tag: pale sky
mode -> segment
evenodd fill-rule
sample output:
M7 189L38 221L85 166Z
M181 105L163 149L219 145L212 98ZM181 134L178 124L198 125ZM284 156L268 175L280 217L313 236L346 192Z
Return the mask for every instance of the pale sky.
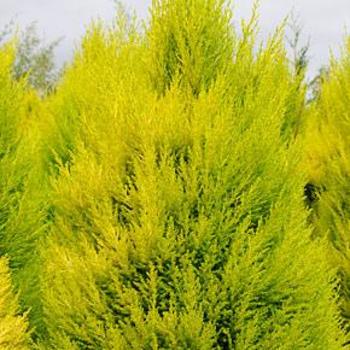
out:
M113 19L114 11L114 0L0 0L0 29L13 18L22 26L36 20L41 33L49 40L61 37L65 37L57 50L57 61L61 62L70 57L74 45L78 45L79 41L86 27L93 18L100 17L109 21ZM303 25L303 31L306 38L310 37L311 70L312 74L323 64L327 63L330 48L337 52L346 32L346 28L350 26L350 0L261 0L260 23L262 37L266 36L291 10L298 14ZM147 18L148 13L147 9L152 0L123 0L122 2L130 9L135 9L141 18ZM235 5L235 20L238 23L240 17L248 17L251 11L253 0L236 0Z

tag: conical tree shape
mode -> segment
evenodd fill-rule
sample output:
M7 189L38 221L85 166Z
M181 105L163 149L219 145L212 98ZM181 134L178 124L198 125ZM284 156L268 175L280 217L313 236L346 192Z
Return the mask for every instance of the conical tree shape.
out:
M193 94L197 94L203 89L208 88L220 72L224 71L233 55L234 36L232 22L231 1L223 0L190 1L178 0L155 0L152 7L150 28L147 33L148 41L151 50L148 59L150 69L151 80L156 91L163 94L177 77L182 87L190 90Z
M298 84L290 73L279 30L266 46L254 53L255 19L244 26L242 39L233 37L229 24L231 19L224 1L192 0L154 2L152 24L145 38L123 40L97 26L84 41L84 49L76 58L54 100L54 122L65 121L70 109L74 130L68 137L64 129L57 128L51 146L69 158L58 156L58 171L52 180L50 233L41 253L45 262L42 277L44 313L48 336L40 344L44 349L339 349L346 340L340 327L334 277L324 256L326 249L323 240L312 240L303 197L304 176L299 171L300 145L284 135L293 109ZM157 34L161 38L175 38L176 47L168 52L172 40L156 40ZM158 58L154 66L144 64L150 62Z

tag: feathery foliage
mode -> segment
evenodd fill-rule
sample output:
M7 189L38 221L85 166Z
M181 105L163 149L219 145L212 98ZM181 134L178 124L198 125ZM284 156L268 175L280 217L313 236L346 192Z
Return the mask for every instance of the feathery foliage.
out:
M339 311L337 265L327 258L332 252L324 233L329 229L319 224L323 234L313 235L309 210L305 207L304 186L314 169L303 169L305 143L300 131L307 113L317 118L317 106L306 112L304 72L292 70L284 45L284 23L280 26L265 44L258 43L258 11L255 7L251 19L235 29L232 24L231 2L224 0L154 0L149 21L141 31L136 20L120 8L114 25L108 27L99 21L92 24L58 86L50 96L39 98L24 79L14 80L12 76L14 53L10 47L0 50L0 255L8 256L15 292L19 297L20 309L27 313L35 349L136 349L280 349L339 350L348 340ZM17 336L28 340L25 318L17 317L24 322ZM9 311L14 317L18 314L14 307Z
M28 323L26 317L18 314L18 308L17 299L14 295L12 289L9 269L8 268L6 258L0 258L0 347L4 350L25 350L29 349L30 339L30 335L28 331Z
M12 76L12 70L15 50L13 45L7 45L0 50L0 184L0 256L5 255L9 256L9 264L13 271L14 284L23 291L21 301L25 307L32 310L30 317L36 318L39 301L34 301L38 292L38 268L36 246L43 226L41 209L39 205L40 191L42 187L40 183L42 177L40 173L38 151L38 130L34 122L35 113L30 111L37 107L39 101L34 92L27 88L24 80L15 81Z
M349 83L350 71L350 42L347 41L341 58L338 62L333 57L329 71L321 78L320 93L312 107L307 128L307 162L309 166L309 182L313 189L313 204L314 210L313 219L317 234L327 235L332 243L330 250L330 261L338 268L342 283L341 293L343 302L342 307L343 315L349 329L350 311L350 267L349 263L350 253L350 237L349 233L350 221L349 197L350 191L350 164L348 155L350 150L350 133L349 95L350 87Z
M241 37L232 32L229 8L223 1L178 1L155 3L146 42L131 29L121 37L119 29L109 30L97 25L89 33L51 104L56 128L55 136L50 136L56 160L53 164L57 170L52 182L51 205L52 221L44 251L43 302L48 338L43 340L43 348L94 349L249 349L339 349L344 340L339 324L332 274L324 257L326 244L318 240L312 241L303 200L304 177L296 170L301 151L300 144L291 137L304 93L299 81L290 71L282 43L283 28L279 29L266 45L255 52L256 16L243 25ZM187 34L190 25L197 29Z

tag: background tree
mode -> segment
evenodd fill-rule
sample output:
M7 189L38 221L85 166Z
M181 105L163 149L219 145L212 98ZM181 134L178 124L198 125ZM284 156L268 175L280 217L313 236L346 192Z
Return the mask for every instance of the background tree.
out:
M12 38L10 37L17 37L15 59L13 67L14 78L19 79L26 75L28 83L42 95L43 95L49 92L53 89L58 78L59 74L55 64L55 50L61 39L58 39L51 42L47 43L39 36L36 22L31 23L22 30L17 30L14 20L6 25L0 33L0 44Z
M294 74L298 75L302 75L304 77L309 63L309 59L308 54L310 46L310 39L306 43L302 43L303 39L303 28L299 16L292 12L288 18L287 25L288 33L286 38L291 54L291 60L292 66L294 70Z

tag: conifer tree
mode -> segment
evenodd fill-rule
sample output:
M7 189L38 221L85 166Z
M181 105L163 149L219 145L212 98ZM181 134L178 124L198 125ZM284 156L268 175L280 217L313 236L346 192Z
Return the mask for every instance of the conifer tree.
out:
M301 144L290 137L295 115L300 115L304 89L290 71L282 41L283 29L279 28L266 45L256 49L256 16L242 26L242 36L233 33L229 3L222 0L154 0L151 22L145 36L138 34L134 26L106 29L99 23L90 30L56 94L49 103L52 114L52 133L48 142L53 151L47 164L56 170L51 180L49 233L40 253L45 264L41 276L44 315L47 333L39 345L45 349L340 349L345 340L339 319L334 276L324 255L327 250L323 239L312 239L303 200L304 174L299 171L298 163L301 157Z
M306 129L306 142L307 156L304 162L309 174L309 189L313 211L313 221L317 234L329 237L331 243L330 247L329 258L333 265L338 269L338 273L341 279L342 312L349 331L350 329L350 267L349 263L350 253L350 237L349 233L350 215L350 201L349 197L350 189L350 164L348 155L350 150L349 94L350 88L349 82L350 74L350 41L348 40L343 50L341 59L336 60L333 56L329 69L321 75L319 92L311 108Z
M34 114L29 111L35 109L39 102L34 92L28 89L24 80L14 80L12 73L13 64L15 57L15 47L10 43L0 48L0 257L6 255L9 259L9 265L12 271L15 289L20 289L20 303L26 310L31 309L29 316L36 326L38 326L39 303L38 292L38 256L36 248L38 239L43 227L40 195L41 185L41 177L39 173L38 162L38 131L34 118Z

